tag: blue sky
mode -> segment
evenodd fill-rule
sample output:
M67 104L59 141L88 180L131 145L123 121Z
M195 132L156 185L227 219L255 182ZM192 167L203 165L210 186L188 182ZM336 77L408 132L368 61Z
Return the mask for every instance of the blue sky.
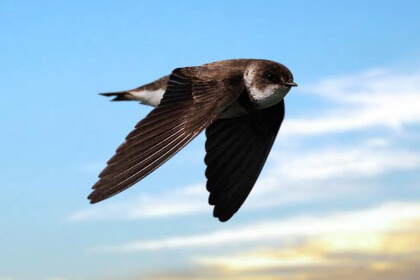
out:
M419 1L292 1L116 1L5 1L0 2L0 85L2 100L0 114L1 137L0 240L0 280L171 279L285 279L330 279L339 271L345 276L358 271L363 279L409 279L418 272L419 252L414 250L420 228L420 166L419 129L420 47ZM146 115L150 108L133 103L113 104L96 93L136 87L170 73L175 67L196 65L228 58L263 58L281 62L291 69L299 86L286 97L286 118L259 182L242 209L227 223L222 224L212 217L204 185L204 135L200 136L169 162L131 189L98 205L90 206L86 198L102 167L137 121ZM338 260L329 258L334 254L349 257ZM321 251L310 244L324 244Z

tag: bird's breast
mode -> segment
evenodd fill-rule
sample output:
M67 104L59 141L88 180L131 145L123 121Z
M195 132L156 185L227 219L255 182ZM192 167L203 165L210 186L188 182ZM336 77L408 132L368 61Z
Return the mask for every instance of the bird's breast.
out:
M290 90L291 89L287 87L283 87L278 89L272 88L271 90L267 89L264 90L264 92L257 92L256 90L250 92L250 100L254 103L256 108L261 109L270 107L275 105L282 101L283 99L287 94Z

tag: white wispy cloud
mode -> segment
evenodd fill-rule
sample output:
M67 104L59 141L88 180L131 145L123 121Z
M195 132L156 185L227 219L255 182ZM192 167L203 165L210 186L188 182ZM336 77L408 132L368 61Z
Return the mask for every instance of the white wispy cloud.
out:
M100 205L73 213L68 217L68 221L98 220L127 219L144 219L183 215L201 212L207 210L206 199L206 193L204 185L200 184L196 184L191 186L169 191L164 191L152 194L142 193L138 198L120 203L112 203Z
M339 149L320 149L293 157L289 155L286 161L281 157L276 164L278 176L284 178L288 181L293 181L325 179L332 179L338 177L359 177L377 175L388 171L402 169L409 169L420 165L420 154L402 150L375 149L365 146L360 147L351 147Z
M299 154L295 151L288 153L277 152L273 154L272 164L265 174L256 184L249 202L245 204L243 208L256 208L282 204L318 200L356 193L367 193L375 190L375 185L366 186L363 182L363 178L370 178L384 174L404 170L413 170L420 167L420 154L403 150L395 150L380 146L372 147L372 143L369 141L356 147L320 149Z
M333 109L323 113L321 112L310 116L287 120L286 134L302 136L358 130L376 126L387 127L393 129L398 129L407 124L420 123L420 111L417 105L420 101L420 72L408 73L398 73L382 70L375 70L360 74L330 78L312 85L302 86L301 91L305 93L314 94L320 97L325 98L336 103Z
M227 274L239 274L253 276L257 279L264 275L268 276L274 271L290 274L291 279L337 279L333 276L339 270L340 279L385 279L382 274L395 274L388 279L416 279L411 277L418 274L419 257L420 249L417 245L420 241L419 218L416 221L417 229L414 225L411 229L401 230L399 224L395 224L392 230L385 231L379 230L354 233L327 233L320 236L313 236L302 238L296 242L285 243L281 246L268 246L224 254L216 254L198 257L194 261L204 268L223 271ZM361 275L356 275L356 270ZM405 277L406 273L411 276Z
M382 232L411 230L419 224L412 221L420 222L420 203L395 202L368 209L344 212L325 215L310 215L294 217L287 219L263 222L259 222L236 228L197 235L172 237L162 239L131 242L125 244L100 248L97 250L108 252L133 252L138 251L171 249L201 247L222 247L233 245L264 241L265 243L270 242L277 242L286 240L291 237L295 238L304 237L342 234Z
M388 172L413 169L420 166L420 155L416 153L379 147L372 147L372 143L368 142L357 147L348 148L320 149L300 154L296 151L287 153L275 151L271 157L272 161L267 171L259 180L254 188L252 195L244 206L249 209L283 204L318 200L361 191L367 192L371 189L361 183L357 184L346 183L346 181L379 175ZM143 219L196 214L206 212L210 213L211 209L207 202L208 193L204 184L197 184L188 187L165 191L152 194L143 193L137 199L100 205L72 213L68 219L72 221L122 219Z

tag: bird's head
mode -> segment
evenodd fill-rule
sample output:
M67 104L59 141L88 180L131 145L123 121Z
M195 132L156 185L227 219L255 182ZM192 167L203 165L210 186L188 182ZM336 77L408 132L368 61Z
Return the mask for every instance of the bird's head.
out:
M297 86L293 79L293 75L288 68L281 64L271 61L261 60L263 61L253 61L246 69L244 73L244 80L251 101L261 107L269 107L274 105L281 101L286 95L290 91L291 87Z

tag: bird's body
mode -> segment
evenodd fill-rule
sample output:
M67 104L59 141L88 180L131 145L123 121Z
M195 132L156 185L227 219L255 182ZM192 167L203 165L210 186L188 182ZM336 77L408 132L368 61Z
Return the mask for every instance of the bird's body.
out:
M209 203L215 205L214 216L225 222L239 209L251 190L264 164L284 116L284 104L283 99L292 86L296 86L291 73L285 66L268 60L246 59L235 59L215 62L195 67L176 68L172 73L153 82L132 90L102 94L106 96L114 96L114 101L127 100L135 100L147 105L156 107L148 116L138 123L135 130L128 135L125 142L118 148L116 153L99 176L100 180L93 186L94 191L88 198L94 203L112 196L136 183L157 168L182 148L204 129L206 129L206 164L207 188L210 193Z

